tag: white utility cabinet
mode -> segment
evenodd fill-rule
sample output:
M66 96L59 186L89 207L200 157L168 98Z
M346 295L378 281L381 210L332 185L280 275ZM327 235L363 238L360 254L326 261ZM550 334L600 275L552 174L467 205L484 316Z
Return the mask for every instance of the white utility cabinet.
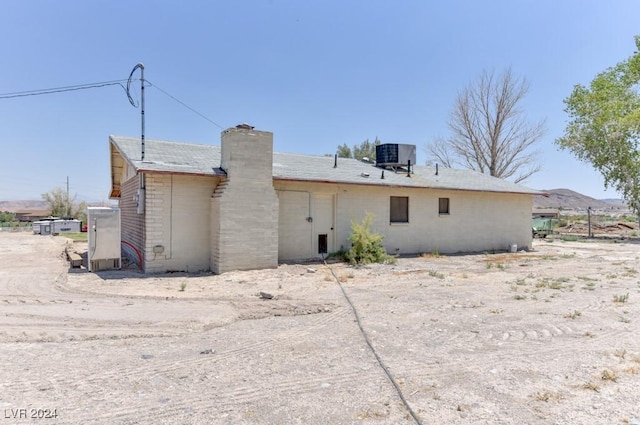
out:
M88 256L88 263L89 271L96 271L121 268L121 234L120 211L119 207L87 207Z

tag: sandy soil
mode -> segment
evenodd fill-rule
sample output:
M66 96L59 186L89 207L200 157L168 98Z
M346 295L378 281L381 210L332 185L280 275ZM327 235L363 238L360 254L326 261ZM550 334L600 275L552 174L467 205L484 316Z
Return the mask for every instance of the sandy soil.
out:
M67 238L0 232L0 423L129 424L329 424L414 424L359 331L352 312L326 265L283 265L274 270L193 276L175 274L145 277L133 271L93 273L70 270L62 254ZM341 264L331 265L355 305L372 342L423 424L640 424L640 244L630 243L534 240L534 252L400 258L397 264L354 268ZM44 414L55 409L56 419L32 419L31 414ZM260 298L261 290L275 296L269 300Z

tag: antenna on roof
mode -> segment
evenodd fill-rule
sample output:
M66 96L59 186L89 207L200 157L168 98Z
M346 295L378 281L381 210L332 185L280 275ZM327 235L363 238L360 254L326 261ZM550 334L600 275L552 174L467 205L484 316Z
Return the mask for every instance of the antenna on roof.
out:
M132 106L137 107L137 105L135 101L131 95L130 88L134 72L139 68L141 72L141 100L140 104L141 108L141 161L144 161L145 153L145 113L144 90L144 65L141 63L137 63L134 67L131 72L127 82L127 87L126 92L129 100Z

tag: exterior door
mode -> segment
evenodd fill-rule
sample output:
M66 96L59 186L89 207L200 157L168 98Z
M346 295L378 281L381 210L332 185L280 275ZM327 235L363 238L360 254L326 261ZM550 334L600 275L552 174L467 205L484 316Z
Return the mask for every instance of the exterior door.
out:
M313 257L315 257L335 251L334 240L334 198L334 194L313 193L312 198L313 213L312 218L313 229L312 246Z
M312 220L310 212L310 193L302 191L277 191L279 202L279 232L278 255L279 260L309 259L313 257L312 250Z

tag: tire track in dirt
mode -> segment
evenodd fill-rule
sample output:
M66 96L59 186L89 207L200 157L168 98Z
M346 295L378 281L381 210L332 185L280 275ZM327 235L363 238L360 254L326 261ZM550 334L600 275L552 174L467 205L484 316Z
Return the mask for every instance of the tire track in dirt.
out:
M271 340L248 343L236 348L223 351L212 356L197 357L181 361L155 361L147 366L138 366L117 370L113 369L105 373L93 374L78 386L75 379L63 376L48 377L53 386L64 387L73 385L90 399L102 399L108 396L108 391L103 391L99 383L106 380L119 379L152 394L154 390L149 382L160 380L164 382L164 387L174 387L180 382L166 377L173 372L187 370L193 371L195 367L205 364L209 365L231 359L256 350L266 350L285 341L289 341L293 338L306 336L315 330L335 322L350 314L347 308L342 308L327 314L316 315L304 327L294 330L286 330L275 335L270 335ZM313 377L289 378L274 382L270 380L263 385L229 387L221 392L216 393L215 397L198 397L188 392L183 396L181 391L171 391L171 401L162 410L161 417L170 417L186 411L222 406L226 408L267 399L274 393L292 395L320 391L338 387L349 387L365 380L371 381L362 370L345 373L334 373ZM158 416L158 407L138 407L113 409L102 418L122 420L149 415ZM382 385L385 380L384 375L373 367L369 373ZM82 418L81 422L97 420L93 414L91 417ZM18 389L11 385L8 389Z
M450 363L440 360L423 362L413 362L410 366L393 368L397 378L429 378L437 377L442 383L463 373L476 373L472 371L508 363L517 358L518 364L527 364L527 358L535 362L544 359L554 360L558 358L576 358L584 348L589 346L590 337L575 333L565 333L561 335L555 335L549 340L529 340L525 338L514 340L493 339L487 342L495 343L493 350L487 350L487 347L468 346L468 350L488 352L492 353L486 356L473 356L473 370L464 363ZM632 335L633 331L620 329L601 335L594 336L602 346L602 341L611 346L619 340L621 335ZM522 345L537 343L536 350L523 350ZM575 340L579 337L584 337L583 345L577 345ZM439 359L447 358L446 353L435 353ZM384 351L380 355L385 356Z
M357 371L300 378L287 378L276 381L271 380L262 384L256 383L252 386L242 385L228 388L211 396L205 397L174 391L160 412L157 407L149 406L124 407L117 409L112 409L107 413L100 415L100 419L93 415L89 417L79 417L83 423L87 420L101 420L107 419L120 421L142 417L164 418L169 419L183 413L223 409L227 411L231 411L240 406L270 399L275 395L288 397L303 394L311 394L326 391L333 391L361 387L365 384L380 386L386 386L386 379L380 370L374 368L369 372Z
M215 356L201 356L183 360L164 360L154 359L153 363L143 366L136 365L131 367L106 370L96 373L85 379L87 384L98 383L105 380L122 379L128 379L145 380L151 377L201 365L219 362L259 350L265 350L280 344L284 341L289 341L312 334L315 330L340 320L350 313L347 308L341 307L329 313L320 313L312 315L308 323L303 327L295 329L288 329L275 334L270 334L268 340L250 342L222 351L216 352ZM56 385L63 386L75 385L75 377L65 376L55 381ZM8 389L15 389L24 385L37 385L38 379L28 382L22 381L8 386ZM160 336L171 336L164 334Z

